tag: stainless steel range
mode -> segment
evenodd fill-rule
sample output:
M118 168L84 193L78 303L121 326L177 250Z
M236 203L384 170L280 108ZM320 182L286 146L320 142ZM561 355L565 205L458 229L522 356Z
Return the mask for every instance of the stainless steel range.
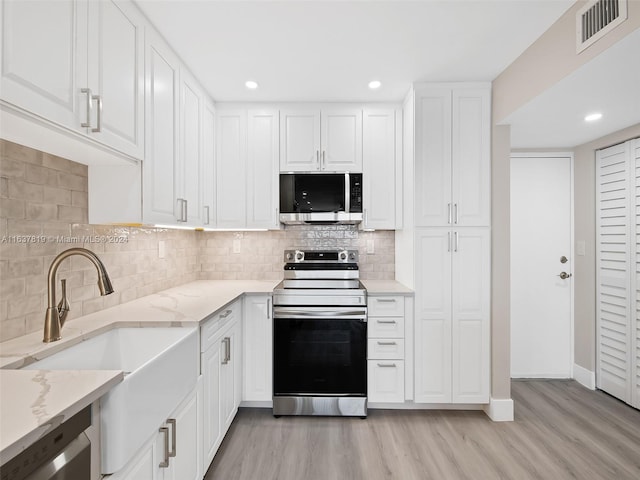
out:
M273 290L274 369L273 415L300 415L367 416L367 310L366 291L359 280L358 252L354 250L314 250L310 251L288 250L285 254L284 280Z

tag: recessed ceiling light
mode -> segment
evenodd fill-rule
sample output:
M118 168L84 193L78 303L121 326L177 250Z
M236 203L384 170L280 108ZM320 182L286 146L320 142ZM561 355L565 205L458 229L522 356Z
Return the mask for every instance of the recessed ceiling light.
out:
M248 89L257 89L258 87L258 83L254 81L250 80L248 81L246 81L245 84Z
M369 83L368 85L370 89L376 89L380 88L382 82L375 80L370 82Z
M600 112L596 113L593 113L586 116L585 116L584 120L587 122L593 122L598 120L602 118L602 113L598 113Z

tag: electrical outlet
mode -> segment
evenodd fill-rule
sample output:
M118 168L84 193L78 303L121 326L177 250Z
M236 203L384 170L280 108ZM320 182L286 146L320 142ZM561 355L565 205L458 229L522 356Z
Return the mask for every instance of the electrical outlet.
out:
M161 240L158 243L158 258L160 259L164 259L166 254L166 250L165 241Z
M239 239L234 239L233 242L233 252L234 254L238 254L241 253L241 240Z
M368 239L366 242L366 253L369 254L374 254L375 252L375 244L373 239Z
M577 255L581 256L585 256L586 254L586 243L584 240L580 240L578 241L576 247L577 245L576 251L577 249Z

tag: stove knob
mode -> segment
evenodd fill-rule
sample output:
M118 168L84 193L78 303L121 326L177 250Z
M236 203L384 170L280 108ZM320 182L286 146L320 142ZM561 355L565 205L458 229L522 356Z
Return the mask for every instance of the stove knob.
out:
M302 251L296 251L295 256L295 260L296 262L300 262L304 260L304 252Z
M346 262L348 258L348 253L345 249L344 251L339 252L338 259L339 257L339 261L344 262Z
M287 261L291 261L293 259L293 255L291 253L287 253L286 255L286 259Z

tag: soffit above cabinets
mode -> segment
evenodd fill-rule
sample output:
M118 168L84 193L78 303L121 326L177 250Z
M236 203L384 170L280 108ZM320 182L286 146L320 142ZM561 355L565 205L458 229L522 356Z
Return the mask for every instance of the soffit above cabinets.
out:
M486 0L452 1L285 1L135 0L140 8L176 51L215 101L401 101L415 81L491 81L558 19L575 2L571 0L540 1ZM382 81L382 87L371 91L367 86L372 79ZM259 88L249 91L244 85L247 80L258 81Z
M621 40L564 79L554 85L510 115L502 123L511 125L511 148L568 148L583 144L617 131L640 123L640 63L637 56L640 51L640 28ZM599 111L603 115L600 120L590 123L584 121L585 116Z

